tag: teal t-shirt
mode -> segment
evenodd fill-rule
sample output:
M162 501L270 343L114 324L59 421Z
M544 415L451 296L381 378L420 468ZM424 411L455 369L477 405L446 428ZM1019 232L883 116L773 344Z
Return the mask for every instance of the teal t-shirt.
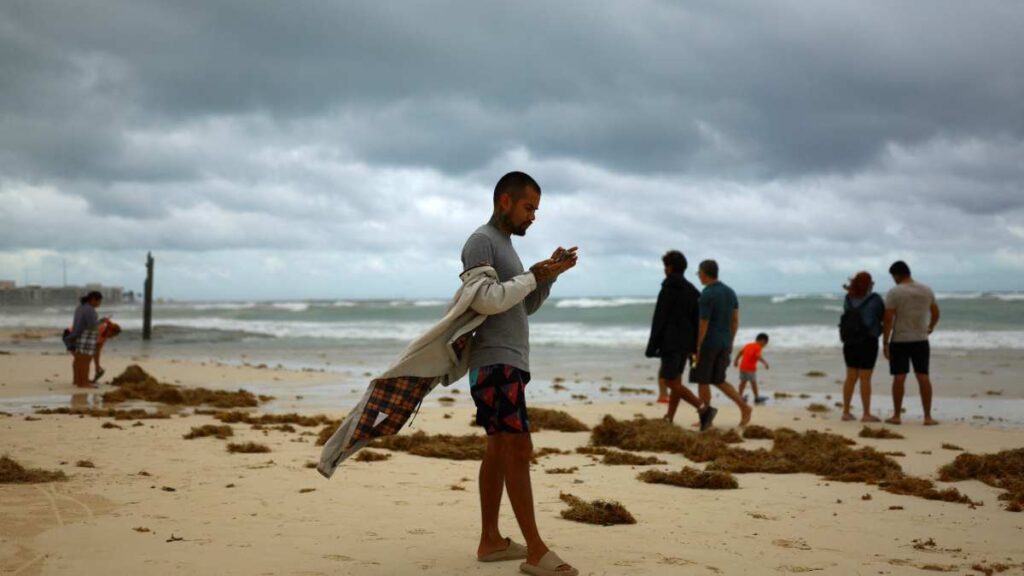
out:
M715 282L704 287L699 300L700 320L708 320L708 328L701 348L706 350L731 348L732 343L731 323L734 310L739 309L737 296L731 288L721 282Z

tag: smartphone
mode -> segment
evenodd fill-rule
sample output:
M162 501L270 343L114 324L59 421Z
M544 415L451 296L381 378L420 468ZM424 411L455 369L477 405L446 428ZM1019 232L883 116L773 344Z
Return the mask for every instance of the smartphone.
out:
M571 250L563 250L554 260L555 263L560 263L570 259L575 256L575 252Z

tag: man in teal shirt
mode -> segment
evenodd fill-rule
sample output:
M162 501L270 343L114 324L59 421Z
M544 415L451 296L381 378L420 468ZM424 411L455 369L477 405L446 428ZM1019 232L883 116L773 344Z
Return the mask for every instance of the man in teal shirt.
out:
M739 407L741 414L740 426L748 425L753 410L740 396L733 386L724 380L729 365L734 341L739 325L738 299L732 289L718 280L718 263L713 260L705 260L699 264L698 276L704 288L701 294L699 304L700 319L697 343L697 349L690 374L690 382L698 384L699 397L705 405L710 405L711 397L710 385L714 384Z

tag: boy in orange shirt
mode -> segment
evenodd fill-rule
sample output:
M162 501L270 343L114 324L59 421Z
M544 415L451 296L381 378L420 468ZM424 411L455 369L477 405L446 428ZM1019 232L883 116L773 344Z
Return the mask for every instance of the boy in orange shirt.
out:
M762 351L768 344L769 338L766 333L759 333L754 341L745 345L735 358L734 365L739 367L740 373L739 395L743 395L747 381L751 385L756 405L764 404L768 399L759 395L757 383L757 363L761 362L767 370L771 368L762 355Z

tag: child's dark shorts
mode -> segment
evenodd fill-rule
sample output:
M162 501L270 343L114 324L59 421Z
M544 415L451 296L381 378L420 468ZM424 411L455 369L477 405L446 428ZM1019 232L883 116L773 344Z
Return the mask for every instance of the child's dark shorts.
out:
M529 425L525 397L525 388L530 379L530 373L508 365L497 364L471 369L470 374L471 395L477 408L476 423L485 429L488 436L498 433L529 433Z

